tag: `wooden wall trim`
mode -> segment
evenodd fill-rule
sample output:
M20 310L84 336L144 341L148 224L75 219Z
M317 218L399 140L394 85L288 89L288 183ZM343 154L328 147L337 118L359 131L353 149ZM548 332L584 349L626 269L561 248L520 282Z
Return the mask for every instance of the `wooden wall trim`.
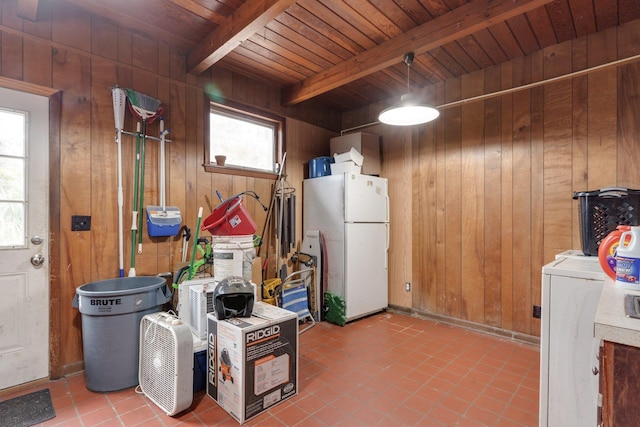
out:
M61 322L61 304L60 262L61 242L60 199L60 184L61 180L60 159L60 146L61 142L60 127L62 108L62 91L50 96L49 109L49 239L50 245L49 249L50 279L49 283L50 291L50 299L49 310L50 322L49 331L50 377L55 380L63 375L62 369Z
M61 351L60 338L61 334L60 301L59 259L60 249L60 134L60 121L62 97L62 92L46 87L3 77L0 77L0 87L6 88L41 96L49 97L49 260L49 282L50 296L49 313L50 318L49 331L49 370L51 379L55 379L61 377Z
M487 325L449 317L418 309L409 309L405 307L390 305L388 311L401 313L442 323L464 328L473 331L480 333L485 333L521 342L521 343L536 346L540 346L540 338L535 336L520 333L510 330L494 327Z
M60 91L53 88L46 87L39 85L26 82L5 77L0 76L0 87L19 91L41 96L50 97L54 95Z

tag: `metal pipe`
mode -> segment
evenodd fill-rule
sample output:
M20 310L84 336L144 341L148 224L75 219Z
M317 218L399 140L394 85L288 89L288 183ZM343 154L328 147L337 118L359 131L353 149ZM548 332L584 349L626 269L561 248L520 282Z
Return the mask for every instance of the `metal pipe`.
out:
M161 141L161 138L148 135L145 134L145 135L140 134L141 138L143 135L145 139L149 139L157 141ZM124 131L123 129L122 133L130 136L136 136L136 133L132 132ZM171 139L166 139L165 137L164 142L172 142Z

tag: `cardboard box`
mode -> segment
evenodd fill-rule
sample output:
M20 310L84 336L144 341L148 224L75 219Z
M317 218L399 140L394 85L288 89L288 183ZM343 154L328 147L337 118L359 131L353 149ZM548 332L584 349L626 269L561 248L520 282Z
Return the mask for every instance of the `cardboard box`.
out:
M330 150L331 154L348 152L351 148L355 148L363 156L362 171L363 174L380 176L381 171L380 138L377 134L364 132L355 132L330 139Z
M346 161L344 162L331 164L331 175L337 175L342 174L346 172L358 174L362 173L361 172L361 166L356 165L353 161Z
M352 161L358 166L362 166L364 158L359 151L352 147L348 152L342 153L338 154L338 153L334 154L335 163L339 163L347 161Z
M207 383L207 394L241 424L277 404L297 394L298 374L298 321L296 313L261 302L256 302L251 318L234 318L218 321L214 314L208 314Z

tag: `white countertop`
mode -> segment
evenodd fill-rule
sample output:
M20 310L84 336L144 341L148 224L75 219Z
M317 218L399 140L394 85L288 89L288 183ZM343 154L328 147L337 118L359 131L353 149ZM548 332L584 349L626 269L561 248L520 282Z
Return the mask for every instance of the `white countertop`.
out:
M632 318L626 316L624 306L624 296L627 294L640 295L640 291L631 290L622 288L616 286L613 280L606 276L604 281L603 288L596 314L594 326L594 333L596 338L612 342L638 347L640 347L640 319Z

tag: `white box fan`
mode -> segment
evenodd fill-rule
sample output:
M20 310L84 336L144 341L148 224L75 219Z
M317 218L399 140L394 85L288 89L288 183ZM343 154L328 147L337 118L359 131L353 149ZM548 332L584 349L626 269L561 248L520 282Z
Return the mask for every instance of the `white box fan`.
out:
M179 286L178 312L180 319L189 324L195 336L201 339L206 339L207 333L207 313L213 312L214 308L213 294L217 283L213 278L207 279L200 279L182 282Z
M140 324L139 381L141 391L168 415L172 416L186 409L191 405L193 398L193 340L191 331L188 325L176 317L164 312L144 315Z

